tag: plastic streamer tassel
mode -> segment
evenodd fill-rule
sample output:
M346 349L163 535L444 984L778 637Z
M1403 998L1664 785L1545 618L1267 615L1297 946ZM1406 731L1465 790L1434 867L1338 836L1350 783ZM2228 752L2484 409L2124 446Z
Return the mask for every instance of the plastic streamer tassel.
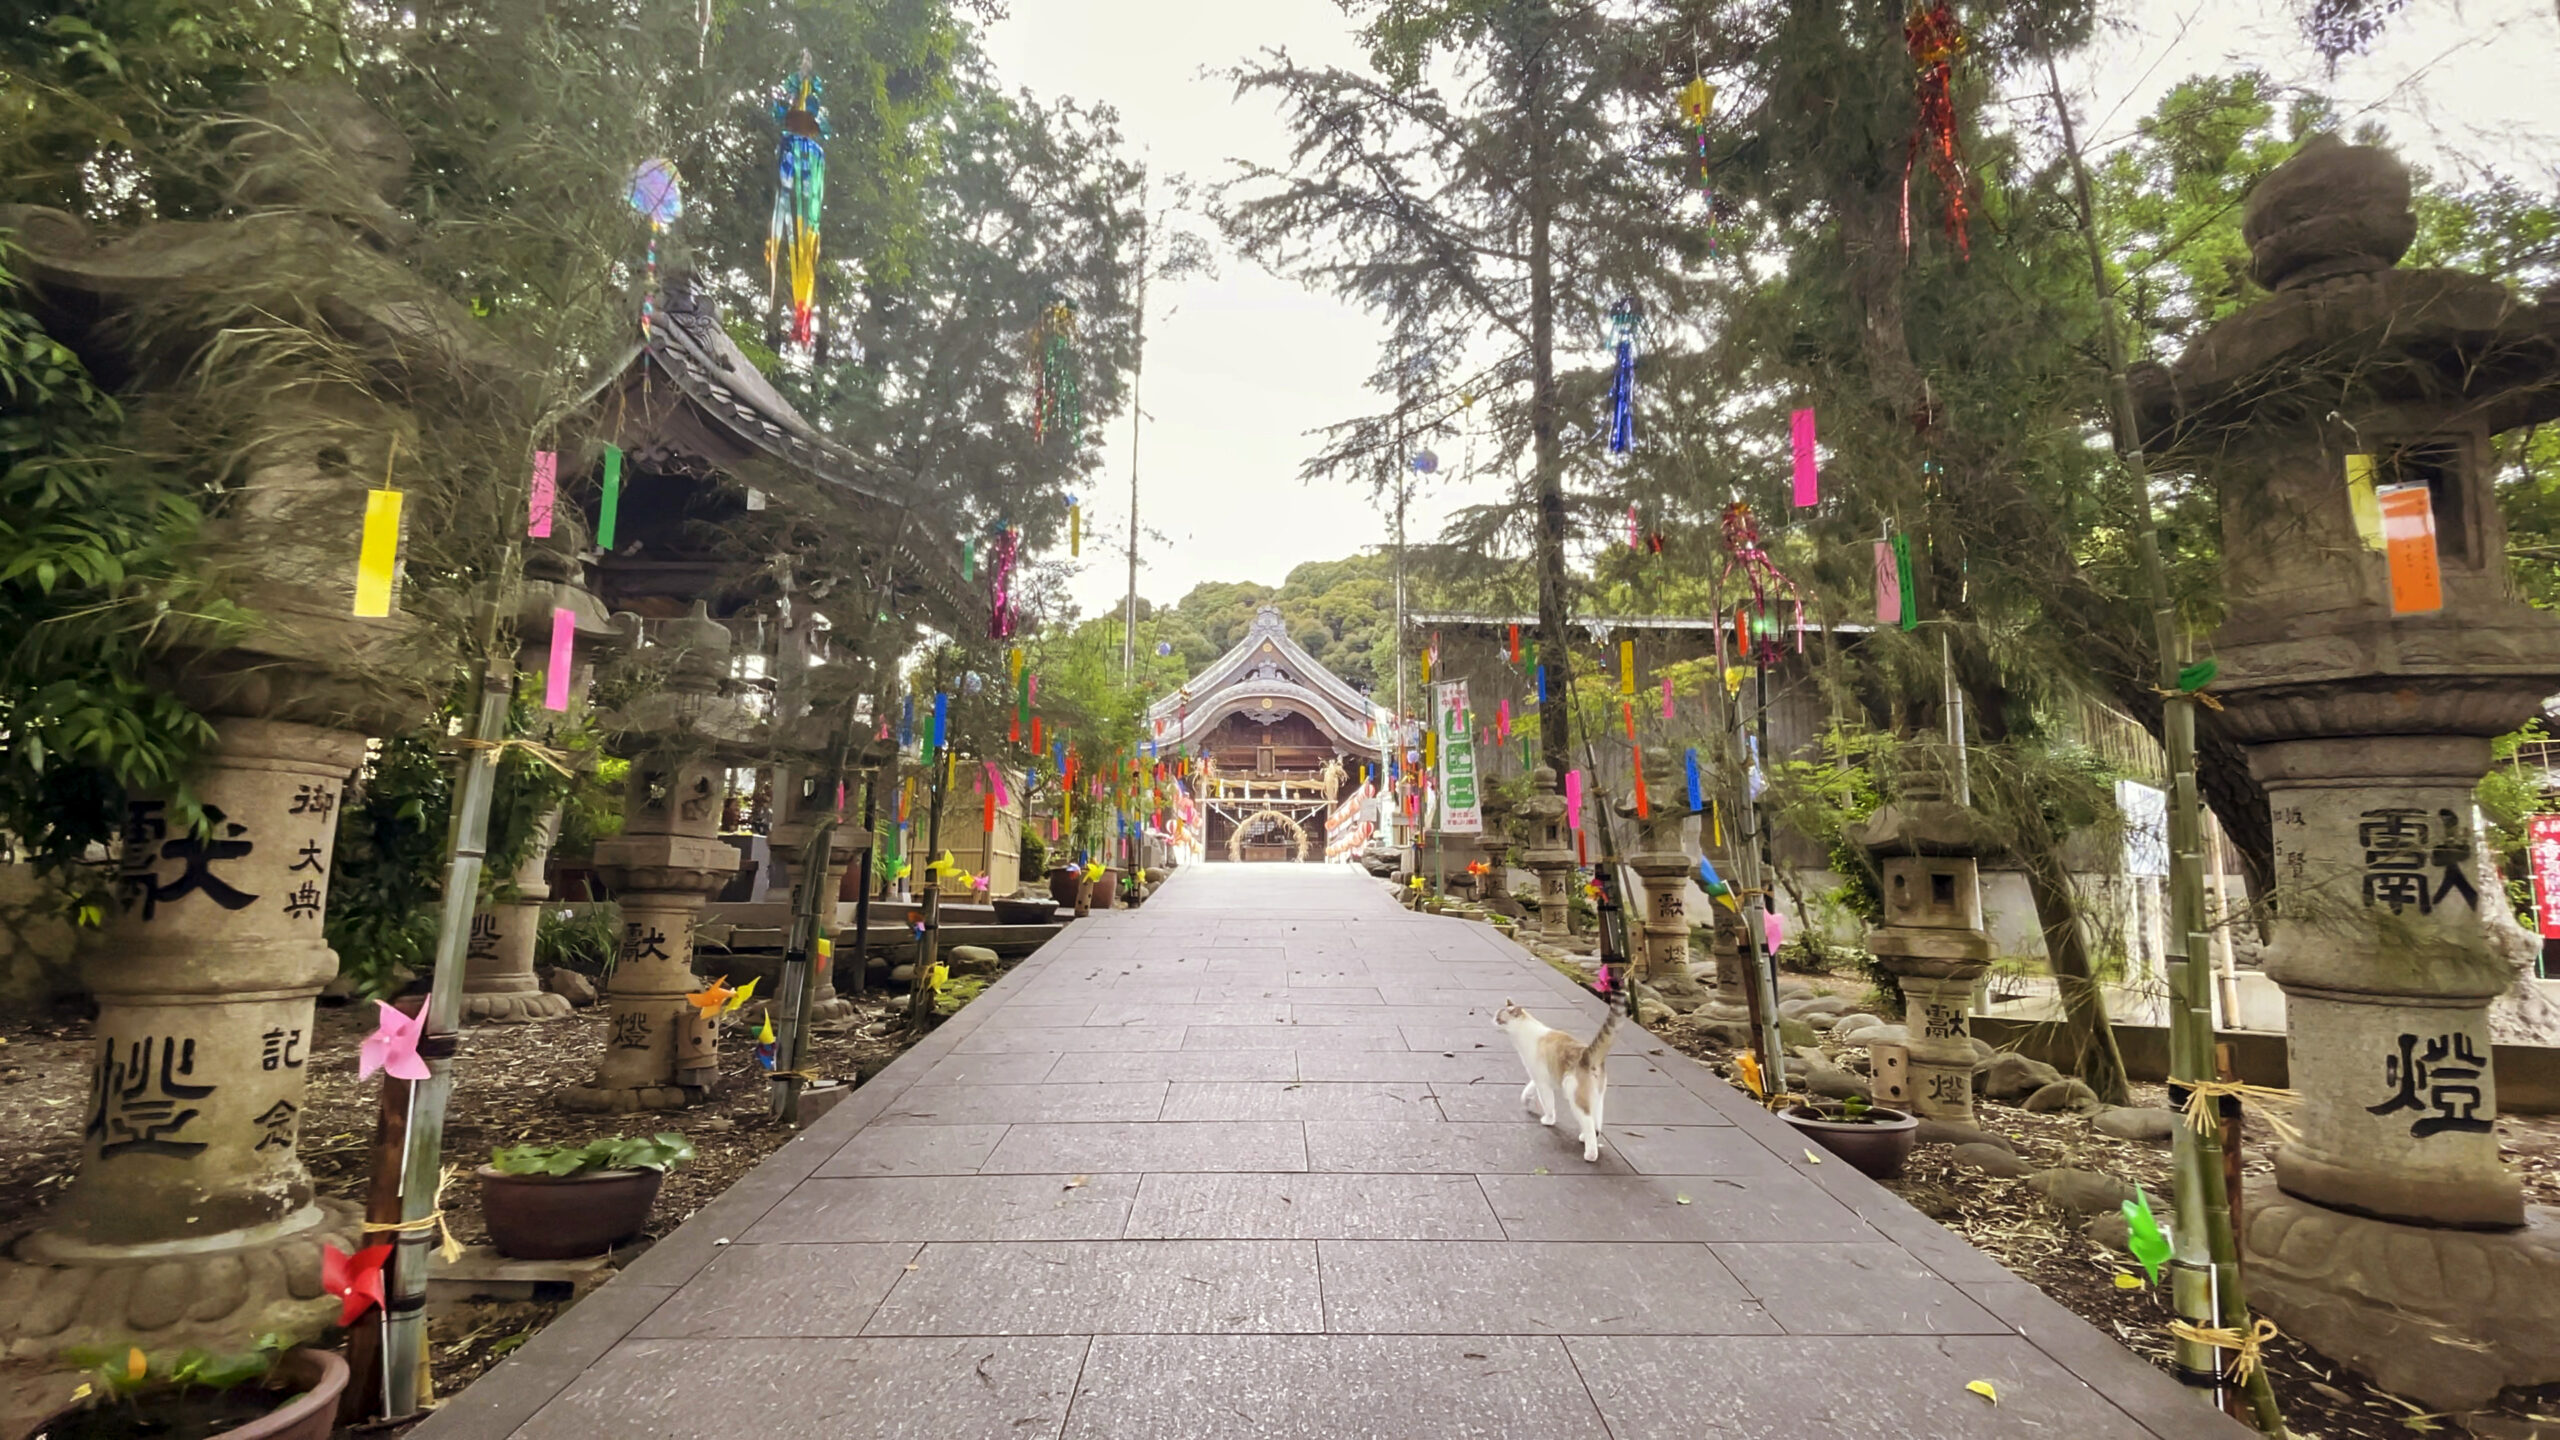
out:
M1916 68L1918 125L1907 146L1901 209L1901 241L1907 253L1910 241L1910 181L1916 161L1925 151L1930 169L1945 195L1945 230L1963 258L1969 258L1968 218L1968 183L1960 154L1952 89L1952 62L1969 44L1947 0L1926 0L1914 8L1905 26L1906 43Z
M788 256L793 319L792 340L802 346L812 345L814 292L819 248L826 163L822 142L830 137L822 84L814 72L813 56L803 49L797 69L774 93L771 109L779 130L777 187L766 246L770 288L778 291L780 262Z
M1634 297L1621 298L1611 313L1615 360L1610 395L1609 451L1613 454L1624 454L1631 450L1634 437L1634 394L1639 314Z
M1737 652L1755 654L1762 665L1779 663L1785 651L1772 624L1766 633L1751 622L1754 613L1765 619L1780 593L1800 605L1802 597L1795 583L1776 567L1760 540L1755 519L1747 503L1733 502L1722 513L1721 528L1729 559L1718 580L1719 587L1738 576L1748 595L1748 603L1737 606L1735 636Z
M1683 89L1680 96L1682 118L1693 133L1696 165L1696 184L1706 203L1708 254L1716 254L1714 223L1715 199L1708 166L1708 132L1717 90L1700 76Z
M656 312L659 237L682 215L681 179L673 163L662 157L645 161L635 168L626 196L633 208L648 220L651 228L646 255L645 284L641 316L644 345L653 335Z

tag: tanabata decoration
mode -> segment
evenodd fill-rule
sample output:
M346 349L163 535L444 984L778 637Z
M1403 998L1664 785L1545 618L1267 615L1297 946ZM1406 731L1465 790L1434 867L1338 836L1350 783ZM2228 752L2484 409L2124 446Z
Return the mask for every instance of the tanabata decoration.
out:
M1876 593L1875 612L1877 623L1888 625L1898 624L1902 615L1903 601L1895 550L1889 538L1874 542L1874 573Z
M2392 613L2396 616L2434 614L2443 608L2435 521L2429 487L2420 482L2383 487L2376 491L2386 544Z
M338 1323L342 1329L384 1303L385 1291L384 1266L394 1249L390 1242L367 1246L351 1255L324 1241L322 1260L322 1291L343 1301Z
M387 618L391 612L404 493L388 487L388 475L385 488L368 491L360 539L353 614L361 618Z
M977 552L977 542L974 537L964 541L961 569L962 580L967 581L975 579Z
M1159 658L1169 658L1174 652L1174 647L1171 641L1159 641L1156 645L1156 653Z
M1019 620L1013 593L1013 584L1019 549L1019 530L1009 526L999 530L994 541L994 552L990 570L990 639L1009 640L1017 631Z
M599 551L610 552L615 544L624 455L618 446L607 444L604 448L601 485L596 532L596 544Z
M778 269L787 253L793 311L792 340L802 346L812 345L814 294L826 166L822 142L830 136L821 81L815 74L812 56L803 49L797 69L774 92L771 109L779 130L777 187L766 246L770 289L779 290Z
M552 533L556 504L557 452L543 449L534 454L528 501L528 538L549 538Z
M1075 351L1077 312L1071 303L1059 299L1046 310L1032 332L1031 345L1034 371L1033 422L1035 444L1045 444L1052 427L1064 436L1069 449L1081 444L1080 376ZM1071 523L1074 502L1070 496Z
M2351 511L2358 536L2367 549L2380 554L2387 550L2376 489L2374 457L2368 454L2351 454L2345 457L2346 481Z
M1080 556L1081 528L1081 513L1079 501L1075 495L1071 494L1067 497L1070 556Z
M1612 342L1615 358L1610 394L1609 451L1613 454L1625 454L1632 448L1634 433L1635 368L1637 355L1637 330L1640 316L1635 299L1630 295L1618 301L1611 311Z
M1427 449L1415 453L1410 462L1413 471L1424 474L1435 473L1439 462L1435 453Z
M1931 171L1945 195L1945 229L1962 257L1969 258L1968 217L1968 184L1958 146L1957 123L1952 94L1952 62L1969 44L1947 0L1927 0L1913 9L1905 27L1906 44L1916 68L1918 125L1907 146L1900 219L1901 240L1906 253L1910 243L1910 184L1915 163L1925 151Z
M544 707L554 713L564 713L568 707L574 655L575 612L567 607L554 607L552 617L553 621L545 683Z
M1814 409L1798 408L1791 414L1791 435L1793 454L1793 505L1797 508L1813 507L1819 503L1819 481L1816 452L1816 419Z
M1713 192L1709 176L1707 131L1711 122L1716 89L1701 77L1693 79L1680 93L1681 117L1694 134L1697 188L1707 197L1710 223L1713 217Z
M1702 855L1699 860L1699 869L1703 887L1710 896L1729 899L1731 895L1731 886L1724 880L1708 858Z
M636 167L626 192L629 203L650 225L645 271L645 285L641 315L644 343L653 335L656 312L659 239L682 214L681 181L673 162L662 157L646 160Z
M429 1068L418 1052L425 1017L423 1007L417 1016L407 1015L388 1001L378 1001L377 1030L360 1043L359 1079L366 1078L379 1071L401 1080L422 1081L429 1078Z
M1510 661L1515 667L1521 663L1522 655L1522 647L1521 626L1514 624L1509 626L1508 640Z
M1674 692L1672 679L1667 675L1661 680L1661 718L1667 722L1675 718Z
M1763 909L1762 922L1764 945L1769 952L1774 953L1781 949L1785 942L1787 926L1785 916L1780 912L1773 909Z
M778 1056L778 1042L769 1010L764 1016L758 1032L754 1060L759 1069L770 1072L777 1068Z
M1693 746L1685 751L1685 767L1689 808L1693 814L1705 809L1701 768L1698 753Z
M944 692L937 692L934 698L929 753L938 754L942 752L946 743L950 696Z
M1917 599L1908 536L1897 532L1891 536L1890 543L1893 552L1897 592L1900 599L1899 627L1905 631L1913 630L1917 624Z
M1755 519L1748 505L1738 501L1728 505L1722 513L1721 528L1728 559L1717 583L1720 588L1738 578L1749 600L1737 609L1736 648L1764 665L1777 663L1784 654L1770 610L1780 593L1800 605L1801 595L1793 581L1777 568L1760 540ZM1754 620L1770 622L1764 626Z
M1568 810L1569 827L1578 832L1582 827L1582 813L1584 789L1582 771L1577 768L1568 771L1565 780L1565 794Z
M1511 727L1510 704L1508 698L1498 701L1496 721L1496 730L1498 738L1507 743Z
M1623 697L1635 695L1635 643L1630 639L1619 641L1619 656L1621 669L1620 692Z

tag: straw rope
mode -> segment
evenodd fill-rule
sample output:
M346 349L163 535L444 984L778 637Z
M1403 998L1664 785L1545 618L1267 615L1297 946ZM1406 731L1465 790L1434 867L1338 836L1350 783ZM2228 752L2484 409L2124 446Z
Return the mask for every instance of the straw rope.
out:
M441 1204L444 1191L459 1167L447 1166L441 1172L430 1212L419 1219L402 1222L365 1222L362 1228L365 1234L402 1234L432 1231L438 1235L438 1252L448 1265L460 1259L463 1248L453 1235L446 1222L447 1212Z
M2175 1340L2236 1352L2228 1376L2234 1383L2245 1384L2261 1369L2261 1352L2267 1343L2277 1337L2279 1331L2272 1321L2258 1317L2246 1332L2230 1328L2212 1328L2198 1327L2184 1320L2172 1320L2166 1329Z

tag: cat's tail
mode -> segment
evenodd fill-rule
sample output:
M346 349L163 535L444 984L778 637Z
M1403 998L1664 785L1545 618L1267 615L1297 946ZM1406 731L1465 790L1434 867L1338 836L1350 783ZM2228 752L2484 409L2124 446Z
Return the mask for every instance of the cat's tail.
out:
M1620 1013L1613 1008L1607 1015L1602 1026L1582 1052L1575 1064L1585 1072L1596 1072L1601 1069L1612 1045L1621 1019Z

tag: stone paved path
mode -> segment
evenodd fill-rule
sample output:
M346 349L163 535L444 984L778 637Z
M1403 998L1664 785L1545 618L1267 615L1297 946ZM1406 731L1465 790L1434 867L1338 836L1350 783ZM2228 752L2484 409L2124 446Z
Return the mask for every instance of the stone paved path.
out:
M1837 1161L1812 1165L1790 1132L1685 1057L1628 1030L1611 1061L1609 1148L1596 1166L1520 1109L1521 1072L1490 1018L1506 995L1582 1032L1599 1022L1598 1004L1482 926L1406 914L1371 880L1343 867L1219 866L1185 870L1145 908L1082 921L413 1433L420 1440L771 1435L1199 1440L1203 1437L1614 1437L2069 1437L2073 1440L2246 1435L2002 1268ZM1996 1407L1964 1388L1979 1378L1997 1387Z

